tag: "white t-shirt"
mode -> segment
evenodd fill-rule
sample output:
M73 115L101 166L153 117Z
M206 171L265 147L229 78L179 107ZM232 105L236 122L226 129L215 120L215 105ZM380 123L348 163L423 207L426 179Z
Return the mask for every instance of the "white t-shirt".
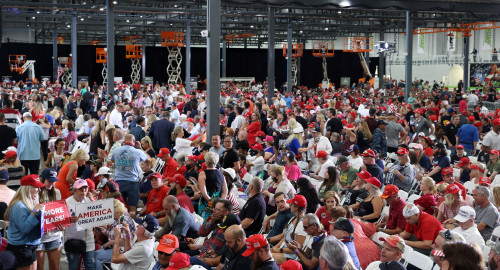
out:
M361 156L356 157L358 158L353 159L353 158L350 154L347 158L352 167L356 169L357 170L359 170L363 164L363 160Z
M123 129L123 119L121 113L116 109L114 109L111 113L109 119L109 124L111 124L117 126L122 129Z
M491 131L487 133L483 139L482 145L490 147L493 151L493 149L500 149L500 134L496 134L492 129Z
M251 167L249 173L255 176L258 173L264 170L265 161L263 157L261 155L260 157L252 156L248 155L250 156L247 156L247 161L252 163L255 165Z
M125 256L129 262L129 264L120 264L118 270L148 270L153 262L154 263L153 253L154 247L154 239L147 239L149 240L144 240L140 242L135 243L131 248L131 249L124 253L124 257Z
M330 167L335 167L335 165L332 160L328 159L325 163L321 165L321 168L318 174L318 176L323 177L321 178L325 178L325 173L327 172L327 168Z
M484 248L485 242L483 238L477 228L477 227L476 223L474 225L466 230L462 230L462 228L460 227L456 227L453 231L458 233L463 236L466 240L466 242L472 244L472 243L476 243L482 250L483 246Z
M245 119L242 115L238 115L238 117L237 115L231 124L231 128L234 130L239 129L241 129L241 128L245 121Z
M176 138L175 143L174 149L176 150L175 156L178 157L176 156L182 155L189 156L193 154L192 151L193 147L191 147L191 145L192 141L186 139L180 138Z

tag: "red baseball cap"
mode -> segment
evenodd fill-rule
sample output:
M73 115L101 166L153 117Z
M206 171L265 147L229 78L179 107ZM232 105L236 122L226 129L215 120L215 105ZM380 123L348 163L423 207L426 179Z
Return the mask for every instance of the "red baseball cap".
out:
M263 151L263 147L260 143L256 143L252 145L251 148L252 149L256 150Z
M267 239L261 234L254 234L246 239L246 245L247 249L242 253L242 256L247 257L251 255L254 251L267 245L268 245Z
M21 186L31 186L41 188L41 187L45 187L45 184L41 183L37 174L30 174L32 175L27 175L22 177L20 181Z
M194 123L194 119L193 118L189 118L185 121Z
M468 121L472 122L476 120L474 116L469 116L468 119Z
M5 158L17 158L17 152L15 151L7 151L5 155Z
M199 138L199 135L195 135L190 138L189 139L190 141L194 141Z
M264 132L262 131L258 131L256 134L257 137L265 137L266 136Z
M452 175L454 172L454 171L452 167L445 167L447 168L443 168L441 172L441 173L443 176L451 173Z
M319 151L315 157L318 158L327 158L328 154L324 151Z
M446 193L453 194L457 194L460 190L460 188L455 184L451 184L446 187Z
M170 259L168 267L167 266L166 270L176 270L180 269L185 268L191 265L190 262L190 256L187 254L185 253L179 252L175 254L170 258Z
M481 177L480 177L479 181L479 185L485 185L489 187L491 183L491 181L489 177L483 176Z
M500 119L498 118L497 118L493 120L492 123L494 125L500 125Z
M175 183L179 184L180 186L184 188L186 186L187 182L184 176L180 174L176 174L171 178L173 179L169 180L168 184Z
M423 111L420 109L418 109L413 112L416 113L417 113L421 115L423 114Z
M371 184L377 187L378 188L382 187L381 186L381 182L375 177L371 177L365 180L366 182Z
M398 156L399 155L408 155L409 153L409 152L406 148L403 147L401 148L397 151Z
M432 123L433 122L437 121L437 116L435 115L430 115L429 117L429 121L430 119Z
M161 158L165 155L168 154L170 154L170 150L167 148L162 148L161 147L160 152L157 156L157 157Z
M364 170L360 171L362 172L356 173L358 177L364 180L366 180L372 177L370 173L368 171Z
M162 178L162 174L159 173L159 172L155 172L153 173L150 175L149 175L148 179L157 178Z
M404 253L405 249L405 245L406 247L404 240L397 235L393 235L386 237L387 238L381 237L379 239L380 241L384 241L390 245L391 246L397 248L403 253Z
M287 260L287 261L280 265L280 270L301 270L303 269L301 264L298 261L294 260Z
M198 156L192 155L190 156L185 157L189 159L190 159L194 161L198 161Z
M474 169L481 171L483 173L484 173L484 169L481 167L475 164L473 164L470 166L471 170L475 170Z
M470 163L470 161L468 157L462 157L459 161L457 165L459 167L463 167L465 165L469 165Z
M464 149L464 146L462 145L458 145L457 144L456 149Z
M287 203L293 203L300 207L304 207L303 208L307 207L307 202L306 198L302 195L300 195L296 194L291 200L287 200Z
M489 154L492 155L490 154L499 155L500 154L498 150L494 149L492 150L491 150Z
M361 156L366 157L370 157L375 158L375 152L373 150L369 149L365 150L361 155Z
M390 197L391 196L395 195L399 193L399 188L394 185L387 185L384 190L383 195L382 193L381 198L386 199Z

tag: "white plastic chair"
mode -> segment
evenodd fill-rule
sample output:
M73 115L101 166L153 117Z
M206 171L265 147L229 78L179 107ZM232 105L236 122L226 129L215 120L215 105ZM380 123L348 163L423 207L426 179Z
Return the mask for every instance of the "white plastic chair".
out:
M408 192L407 192L403 190L399 190L399 197L405 201L408 199Z
M459 178L460 176L460 169L456 168L453 168L454 172L454 176L455 178Z
M410 264L420 269L424 270L428 270L432 269L433 263L429 256L427 256L419 252L412 250L407 256L403 255L406 265Z
M413 202L421 197L422 196L415 194L414 194L410 196L409 197L407 200L408 203L415 203Z
M463 184L467 191L467 194L471 195L472 193L473 188L474 190L474 185L473 181L468 181Z
M473 163L477 162L477 157L473 156L470 156L468 157L471 163Z
M380 222L385 218L383 217L389 216L389 206L384 206L383 208L379 219L378 222Z
M381 246L383 245L384 241L381 241L380 239L381 237L385 238L389 237L389 234L382 232L377 232L373 234L371 240L372 238L372 241Z

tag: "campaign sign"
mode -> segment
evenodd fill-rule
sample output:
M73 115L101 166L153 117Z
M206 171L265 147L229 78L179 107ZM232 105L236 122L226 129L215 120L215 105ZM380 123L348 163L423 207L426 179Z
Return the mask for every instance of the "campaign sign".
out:
M75 208L76 216L78 217L77 226L77 230L91 229L94 227L105 225L112 224L114 220L114 200L112 197L111 199L99 200L87 203L80 204L76 204Z
M45 207L44 212L44 225L43 223L44 232L46 233L57 229L58 225L61 225L63 228L71 225L70 218L70 214L67 206L65 200L61 200L57 201L54 201L41 204Z

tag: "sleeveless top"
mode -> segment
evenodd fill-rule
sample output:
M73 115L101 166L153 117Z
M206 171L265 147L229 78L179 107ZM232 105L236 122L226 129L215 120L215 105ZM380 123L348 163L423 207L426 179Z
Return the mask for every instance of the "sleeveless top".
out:
M364 201L364 199L360 204L360 206L358 210L358 215L362 217L363 216L369 215L375 212L373 207L372 200L375 198L373 197L372 199L368 201ZM378 218L374 218L375 219L367 220L365 221L369 222L375 222L379 219Z
M61 181L59 182L67 186L69 186L69 184L66 179L67 175L69 171L69 166L72 164L76 163L76 161L70 161L63 166L59 172L57 179ZM76 176L77 172L74 173L76 174L72 177L75 179L76 179ZM57 185L57 182L56 183Z
M97 155L98 153L98 149L105 149L105 145L102 141L100 134L100 132L98 132L97 136L91 140L89 148L89 153L93 154L92 153Z
M23 167L24 166L15 167L9 166L11 165L6 165L7 170L9 177L9 181L7 181L7 185L8 187L17 191L21 184L20 183L20 179L24 176Z
M208 194L213 194L219 191L222 193L222 187L223 181L225 181L224 177L221 171L216 169L212 170L205 170L206 178L205 184L206 188Z
M50 168L51 168L59 172L59 171L62 167L62 164L65 158L65 155L59 155L55 151L51 161L50 162Z

